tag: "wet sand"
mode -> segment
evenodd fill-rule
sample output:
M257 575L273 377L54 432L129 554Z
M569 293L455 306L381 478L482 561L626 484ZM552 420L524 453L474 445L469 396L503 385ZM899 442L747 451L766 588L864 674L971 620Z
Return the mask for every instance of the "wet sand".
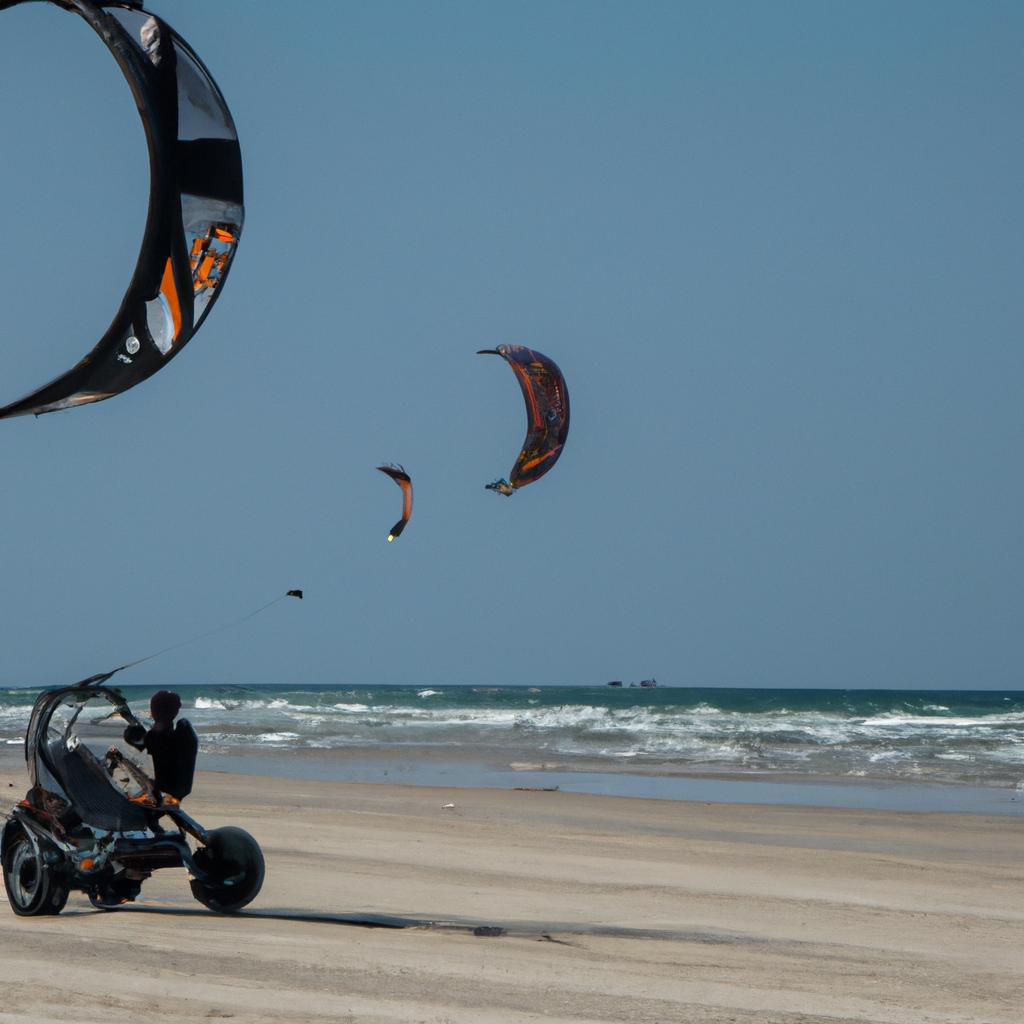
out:
M850 1022L1019 1024L1024 999L1024 820L1006 817L696 803L577 794L359 784L204 773L187 807L204 825L240 824L262 841L267 859L267 883L248 913L218 918L192 901L183 870L160 872L147 882L138 905L112 913L96 912L77 894L61 917L21 920L0 904L0 1021L335 1021L442 1024L510 1024L529 1021L773 1024ZM5 762L0 770L0 805L24 791L24 769Z

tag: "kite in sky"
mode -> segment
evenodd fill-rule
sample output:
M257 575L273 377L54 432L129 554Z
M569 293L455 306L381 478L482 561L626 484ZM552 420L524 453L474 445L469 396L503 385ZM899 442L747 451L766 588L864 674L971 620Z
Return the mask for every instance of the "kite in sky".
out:
M541 353L521 345L499 345L495 350L479 350L477 354L495 354L504 358L516 374L526 403L528 427L527 435L508 480L500 479L485 486L509 497L516 490L540 478L552 468L561 454L568 432L570 415L568 394L564 378L557 365Z
M400 535L411 517L413 496L411 479L401 466L389 465L378 466L377 469L391 478L401 488L403 496L403 504L402 517L391 529L387 538L389 543Z
M74 368L24 397L0 408L0 418L51 412L100 401L126 391L161 369L196 333L220 293L234 257L244 218L241 154L233 120L215 80L189 46L161 19L131 1L115 5L87 0L49 0L58 7L80 15L106 44L124 74L142 118L150 159L150 193L145 230L135 270L114 321L93 348ZM27 0L0 0L1 11Z

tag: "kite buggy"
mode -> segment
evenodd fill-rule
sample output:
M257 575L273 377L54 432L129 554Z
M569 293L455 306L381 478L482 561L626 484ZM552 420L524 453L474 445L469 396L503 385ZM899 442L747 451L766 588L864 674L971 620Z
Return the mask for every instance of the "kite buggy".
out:
M24 742L31 787L25 799L14 808L0 835L0 856L7 895L14 913L20 916L60 914L72 890L83 891L96 908L108 910L134 900L155 869L186 867L194 898L216 912L236 912L257 896L265 874L262 852L253 837L238 827L204 828L181 809L181 801L191 792L197 749L195 733L186 721L170 725L181 701L164 690L151 704L156 725L147 732L118 689L102 685L110 674L100 674L74 686L44 691L34 704ZM152 753L156 778L151 778L122 747L126 744Z

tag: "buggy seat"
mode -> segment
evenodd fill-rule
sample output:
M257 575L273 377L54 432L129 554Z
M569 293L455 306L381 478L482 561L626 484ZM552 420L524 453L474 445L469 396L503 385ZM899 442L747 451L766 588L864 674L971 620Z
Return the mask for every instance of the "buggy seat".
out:
M86 824L109 831L140 831L149 828L150 816L145 808L131 801L114 785L102 764L84 743L78 743L72 750L60 739L53 739L47 745L47 754L54 774L63 787L75 810Z

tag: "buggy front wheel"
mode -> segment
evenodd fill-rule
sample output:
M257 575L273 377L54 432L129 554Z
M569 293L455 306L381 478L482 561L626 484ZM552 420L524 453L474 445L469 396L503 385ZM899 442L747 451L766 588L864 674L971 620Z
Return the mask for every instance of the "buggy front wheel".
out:
M68 899L69 889L62 881L58 873L24 831L20 830L5 847L2 864L5 888L12 909L17 916L55 915L60 913Z
M195 852L194 860L204 877L191 878L191 891L197 900L212 910L223 913L233 913L247 905L258 895L263 883L265 867L263 855L257 842L250 834L240 828L230 826L212 830L207 844Z

